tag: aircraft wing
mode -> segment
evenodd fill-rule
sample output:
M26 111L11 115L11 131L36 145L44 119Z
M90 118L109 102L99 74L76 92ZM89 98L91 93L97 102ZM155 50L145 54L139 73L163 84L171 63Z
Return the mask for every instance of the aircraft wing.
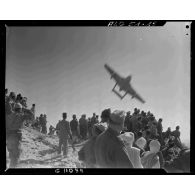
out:
M118 83L119 83L121 79L122 78L118 75L120 74L118 74L110 67L106 64L104 66L107 71L111 76L111 80L112 78Z
M127 93L128 93L133 97L131 98L136 98L138 100L143 103L145 103L145 100L135 91L131 85L130 84L129 90L128 88Z
M132 97L132 98L136 98L138 100L143 103L145 103L145 102L141 96L137 93L135 92L133 96Z

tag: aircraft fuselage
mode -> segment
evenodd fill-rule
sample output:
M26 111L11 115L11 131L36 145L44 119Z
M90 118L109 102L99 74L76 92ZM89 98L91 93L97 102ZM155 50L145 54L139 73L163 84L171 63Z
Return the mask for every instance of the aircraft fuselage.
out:
M130 83L127 79L123 78L120 78L122 79L116 84L118 84L121 91L127 91L132 94L134 94L134 91Z

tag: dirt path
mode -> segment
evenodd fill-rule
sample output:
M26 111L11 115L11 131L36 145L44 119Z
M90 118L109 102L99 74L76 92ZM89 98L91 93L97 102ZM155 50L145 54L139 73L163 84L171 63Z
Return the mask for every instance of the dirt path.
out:
M37 131L29 128L24 128L22 131L21 153L20 159L18 167L21 168L75 168L79 166L80 165L80 161L78 159L78 152L82 145L83 144L79 144L75 146L76 151L74 153L71 146L69 146L68 151L68 155L65 159L62 155L57 154L58 144L58 137L54 135L53 136L45 135L44 135Z

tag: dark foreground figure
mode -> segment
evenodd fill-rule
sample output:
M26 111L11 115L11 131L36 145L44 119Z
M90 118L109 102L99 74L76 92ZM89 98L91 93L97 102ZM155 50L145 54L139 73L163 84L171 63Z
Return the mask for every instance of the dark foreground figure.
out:
M190 173L190 149L183 149L185 150L181 150L179 156L170 163L166 163L164 169L169 173Z

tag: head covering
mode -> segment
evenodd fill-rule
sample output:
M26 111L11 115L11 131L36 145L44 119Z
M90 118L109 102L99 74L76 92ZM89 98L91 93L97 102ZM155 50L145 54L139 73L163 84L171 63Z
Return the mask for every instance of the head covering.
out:
M149 145L151 153L152 152L158 152L160 150L161 144L160 145L159 141L155 140L152 140Z
M22 109L22 105L20 103L16 103L14 107L16 108L14 109Z
M120 136L125 143L131 146L133 145L134 139L134 133L130 132L126 132L120 135Z
M125 116L125 112L120 110L116 110L110 114L110 123L112 124L119 125L123 125L124 124Z
M140 138L136 140L135 144L141 149L145 149L144 148L147 142L145 138L144 137L140 137Z
M14 92L10 92L10 96L9 94L10 97L15 99L16 98L16 94Z

